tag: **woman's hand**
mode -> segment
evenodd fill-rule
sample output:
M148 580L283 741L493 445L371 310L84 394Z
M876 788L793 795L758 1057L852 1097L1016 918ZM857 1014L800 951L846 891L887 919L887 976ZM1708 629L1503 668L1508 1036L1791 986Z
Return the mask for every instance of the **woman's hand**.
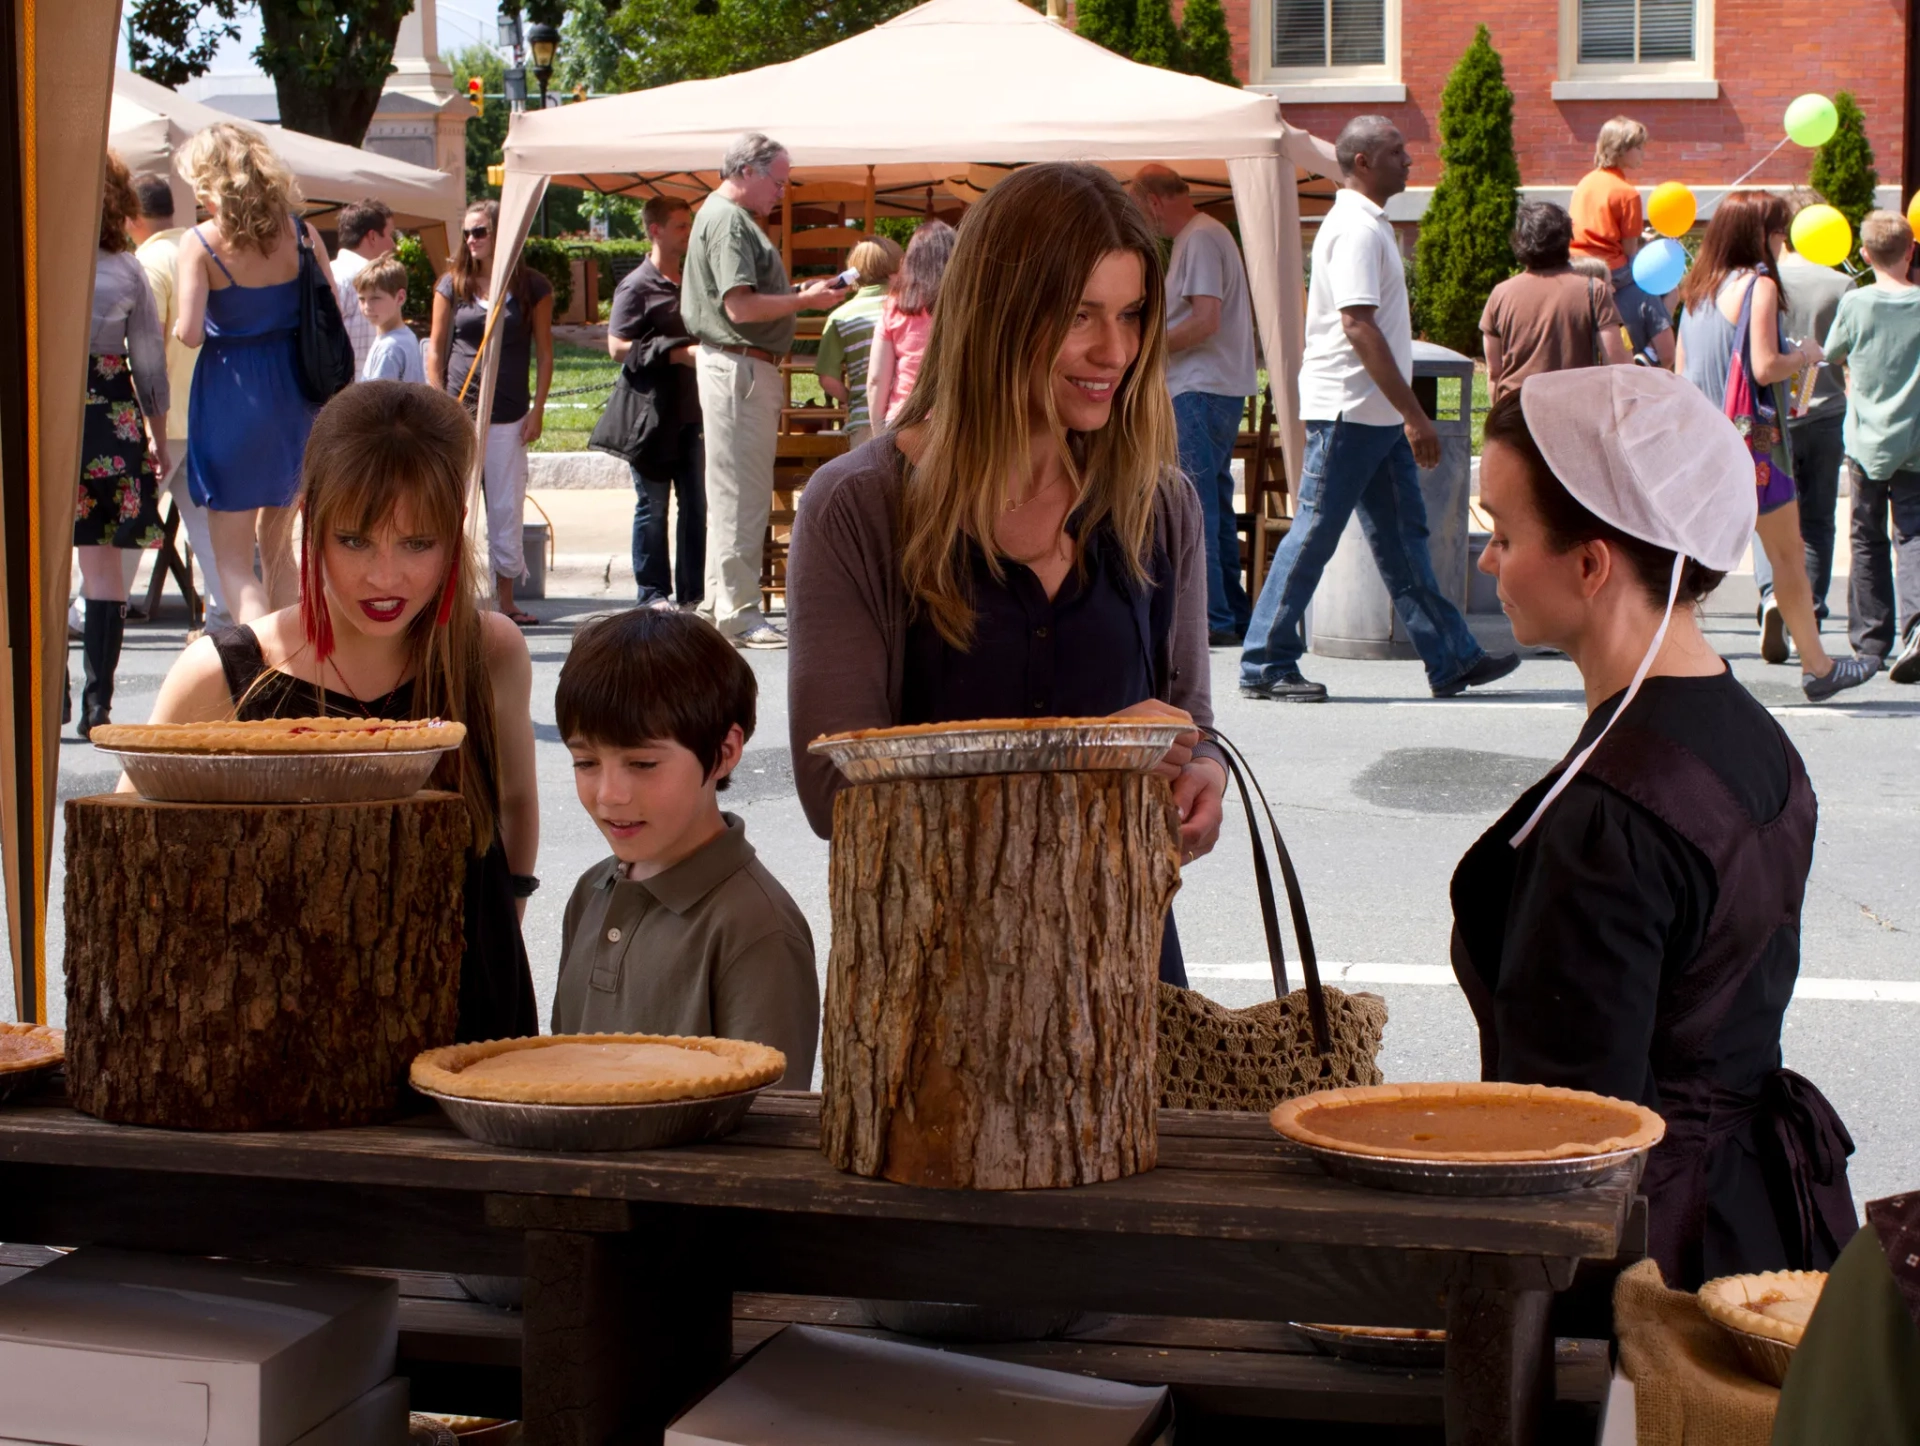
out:
M1196 726L1178 735L1169 751L1152 772L1173 784L1193 759L1193 749L1200 741L1200 733ZM1186 711L1160 700L1149 699L1118 711L1112 717L1176 721L1192 724L1192 716Z
M162 486L166 484L172 469L172 458L166 438L160 430L154 429L150 436L150 453L156 472L157 483Z
M1223 801L1226 781L1224 771L1213 758L1201 757L1187 765L1173 783L1172 793L1181 818L1182 863L1188 863L1210 852L1217 842L1223 818Z
M521 424L520 431L522 442L529 447L540 439L543 429L543 410L537 406L529 409Z

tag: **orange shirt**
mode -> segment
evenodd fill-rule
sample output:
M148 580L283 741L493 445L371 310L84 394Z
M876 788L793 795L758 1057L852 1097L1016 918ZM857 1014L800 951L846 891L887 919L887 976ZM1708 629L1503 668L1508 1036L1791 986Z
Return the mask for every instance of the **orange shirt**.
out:
M1591 171L1576 185L1569 206L1573 229L1572 252L1601 259L1611 270L1627 264L1622 240L1640 236L1644 224L1641 198L1636 188L1615 168L1606 168Z

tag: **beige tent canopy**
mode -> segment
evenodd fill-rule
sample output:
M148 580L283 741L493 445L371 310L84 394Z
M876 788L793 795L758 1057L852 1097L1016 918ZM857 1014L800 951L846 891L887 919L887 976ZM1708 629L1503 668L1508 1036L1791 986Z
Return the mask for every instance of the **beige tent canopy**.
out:
M1336 174L1331 147L1286 123L1272 98L1129 61L1066 31L1019 0L933 0L880 26L789 63L517 116L507 138L496 295L548 180L613 193L703 195L718 183L717 165L728 143L743 131L764 131L788 147L795 184L789 199L898 198L929 187L967 199L989 186L1002 167L1047 160L1091 160L1126 177L1146 161L1168 164L1195 182L1231 187L1246 256L1257 325L1269 363L1290 472L1296 477L1304 440L1297 418L1296 373L1304 335L1298 172Z
M173 165L174 154L194 133L216 122L238 123L258 131L293 173L306 200L308 217L324 227L327 216L346 205L369 197L387 203L404 229L421 231L432 255L443 259L465 205L464 178L271 125L257 125L188 99L126 70L115 71L108 142L136 174L168 175L173 180L176 216L192 216L193 196Z

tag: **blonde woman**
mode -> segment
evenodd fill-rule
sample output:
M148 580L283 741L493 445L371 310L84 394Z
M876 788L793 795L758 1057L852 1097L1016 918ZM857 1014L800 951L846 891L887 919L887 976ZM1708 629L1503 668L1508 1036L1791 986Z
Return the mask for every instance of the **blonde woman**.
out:
M466 545L463 523L466 480L475 440L469 419L454 401L421 385L371 380L346 388L319 413L304 460L300 604L193 642L170 669L154 708L155 723L322 716L448 719L466 724L466 742L444 758L429 785L463 795L473 825L465 894L465 940L457 1038L466 1041L536 1034L538 1018L517 905L536 888L539 815L530 709L531 664L524 637L506 620L476 608L476 568Z
M1630 275L1621 275L1638 251L1644 223L1642 200L1631 177L1643 166L1649 134L1645 125L1629 117L1615 116L1602 126L1595 142L1594 169L1578 182L1568 205L1574 228L1572 252L1601 260L1613 274L1616 285L1630 281Z
M298 488L302 453L317 409L305 397L296 378L299 305L298 228L323 262L326 254L317 231L299 219L300 195L290 174L257 133L231 123L216 123L192 137L180 169L213 220L191 230L196 245L182 245L179 258L177 340L200 350L190 399L187 462L190 496L208 511L214 558L234 619L245 624L294 602L297 586L291 555L291 503ZM253 571L256 543L265 583Z
M1164 284L1156 236L1117 181L1090 165L1031 165L999 184L966 216L945 278L921 374L895 428L814 474L798 511L789 560L791 742L798 788L811 825L826 836L840 776L805 746L822 732L982 717L1141 714L1211 723L1203 522L1197 494L1181 480L1165 367ZM1219 829L1225 769L1195 730L1185 735L1163 766L1181 815L1184 857L1207 853ZM1168 919L1161 977L1184 983L1176 933Z

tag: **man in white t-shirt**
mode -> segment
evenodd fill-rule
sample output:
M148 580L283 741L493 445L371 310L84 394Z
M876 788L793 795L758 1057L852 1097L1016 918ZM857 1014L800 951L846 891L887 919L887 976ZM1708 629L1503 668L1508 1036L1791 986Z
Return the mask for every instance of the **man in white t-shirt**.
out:
M354 279L369 261L395 249L395 233L392 210L382 201L367 199L343 207L337 219L337 252L330 266L340 312L354 350L356 379L363 375L368 354L378 331L362 313Z
M1172 245L1167 277L1168 383L1174 406L1181 468L1200 496L1205 520L1209 636L1212 646L1237 646L1245 633L1252 608L1240 577L1240 550L1230 464L1247 398L1258 387L1254 332L1245 268L1239 250L1229 229L1194 207L1187 182L1171 169L1154 163L1138 170L1131 187L1134 198Z
M1299 389L1308 444L1294 520L1264 581L1250 624L1241 666L1241 696L1282 701L1324 702L1327 689L1300 675L1306 608L1351 516L1359 510L1371 550L1405 630L1423 660L1433 696L1448 697L1512 673L1520 660L1512 653L1489 655L1474 640L1459 609L1441 593L1433 568L1418 468L1436 466L1442 453L1437 430L1412 391L1412 329L1402 256L1384 205L1406 187L1411 165L1402 135L1385 117L1365 116L1349 121L1335 144L1343 185L1314 242Z

